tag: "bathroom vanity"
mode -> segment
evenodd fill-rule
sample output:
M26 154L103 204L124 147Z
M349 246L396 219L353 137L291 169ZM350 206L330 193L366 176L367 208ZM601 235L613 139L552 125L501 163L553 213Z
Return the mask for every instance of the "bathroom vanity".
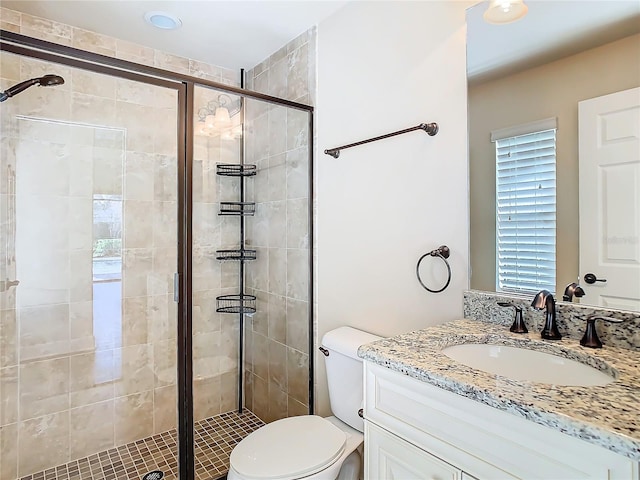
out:
M640 362L638 352L622 348L584 349L573 337L551 342L541 340L538 332L521 335L511 333L502 325L471 320L459 320L361 346L358 354L365 360L365 479L427 478L432 479L568 479L640 480ZM508 378L465 366L441 352L449 346L469 343L513 346L522 349L542 351L590 365L612 376L611 383L599 386L562 386Z

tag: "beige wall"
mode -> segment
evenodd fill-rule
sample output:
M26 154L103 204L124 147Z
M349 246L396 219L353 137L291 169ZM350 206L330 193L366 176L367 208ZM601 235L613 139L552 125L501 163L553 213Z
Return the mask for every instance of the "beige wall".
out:
M471 289L495 291L495 146L490 141L490 131L497 129L552 117L558 118L557 143L557 291L561 292L566 284L576 280L579 274L578 141L578 101L640 86L640 35L636 35L510 76L469 87L469 131L470 211Z
M345 324L386 337L462 317L462 293L468 286L467 126L465 64L465 10L473 2L430 1L426 2L390 1L382 2L352 2L318 25L318 79L316 164L318 280L316 345L327 331ZM421 288L414 271L420 256L444 243L451 248L452 284L441 294L432 294ZM419 131L343 151L337 160L323 153L325 149L424 123L437 121L441 131L433 138ZM330 413L323 356L316 350L316 383L318 414ZM426 264L422 278L430 285L443 285L447 277L444 265L435 261Z
M257 203L255 216L247 219L248 244L257 249L257 260L247 264L247 285L257 297L257 313L247 321L246 406L267 422L290 416L307 414L309 409L309 260L310 250L308 216L309 200L309 116L308 112L247 100L247 145L245 162L257 164L257 175L249 180L251 199ZM316 34L312 28L247 72L247 88L306 104L311 103L314 92Z

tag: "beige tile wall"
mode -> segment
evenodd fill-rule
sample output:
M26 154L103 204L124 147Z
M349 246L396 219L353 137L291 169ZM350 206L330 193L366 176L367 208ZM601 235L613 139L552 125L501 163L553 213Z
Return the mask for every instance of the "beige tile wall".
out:
M64 76L66 85L46 89L33 87L3 104L1 117L0 238L3 249L17 253L0 256L0 278L13 278L22 273L19 296L14 288L0 295L0 479L10 479L175 427L176 418L176 313L172 295L176 256L176 93L110 77L17 57L3 52L0 58L0 86L3 90L19 81L51 72ZM221 145L219 139L196 139L196 204L196 229L194 295L195 407L197 419L232 409L236 402L237 324L215 313L215 299L224 286L233 290L233 272L215 262L214 251L232 230L217 215L217 200L225 188L214 175L216 161L232 161L239 145ZM122 315L121 330L112 329L98 336L94 330L91 271L91 198L94 192L122 195L124 202L122 305L113 307ZM238 83L234 72L0 7L0 28L62 44L233 85ZM18 204L19 244L12 246L16 225L10 220ZM15 119L15 114L60 121L47 123ZM16 157L19 192L16 197Z
M15 170L14 191L3 193L2 246L16 242L0 259L2 278L17 278L21 285L2 295L2 393L3 411L2 430L16 430L15 448L2 452L2 478L21 476L152 434L175 425L175 305L172 299L172 275L176 268L176 197L166 189L166 177L176 178L176 133L171 124L161 130L153 118L176 118L176 92L148 86L144 95L131 97L128 92L141 86L99 75L90 82L106 87L93 89L92 95L81 93L88 85L86 73L2 52L3 64L17 64L18 77L7 78L3 68L3 86L50 71L64 76L66 84L53 88L33 88L7 101L2 117L2 142L7 145L2 158L2 185L7 185L8 169ZM107 325L97 326L94 311L95 296L92 272L93 194L112 195L121 198L124 219L122 283L115 285L122 299L110 297L98 304L112 312ZM156 402L156 387L169 387L160 392L174 400ZM154 126L152 131L137 128L137 121ZM103 118L90 108L94 106L107 113Z
M257 204L255 217L248 220L248 243L257 249L259 259L247 266L247 283L257 297L257 311L247 325L246 405L262 419L269 422L280 418L309 413L309 260L310 250L308 217L309 197L309 118L306 112L270 105L249 100L247 104L247 163L256 163L258 171L250 190ZM248 72L247 88L307 104L312 104L312 94L315 89L315 30L309 30Z
M239 180L232 177L221 177L216 174L216 164L221 163L239 163L240 139L224 139L217 135L203 135L197 134L194 139L193 214L194 237L193 252L193 341L194 381L194 417L198 420L237 408L238 358L238 315L216 313L216 299L217 295L237 293L239 284L238 263L222 263L216 259L216 250L237 248L239 236L239 218L218 215L220 201L239 201ZM213 100L217 100L220 92L202 87L195 87L195 112Z

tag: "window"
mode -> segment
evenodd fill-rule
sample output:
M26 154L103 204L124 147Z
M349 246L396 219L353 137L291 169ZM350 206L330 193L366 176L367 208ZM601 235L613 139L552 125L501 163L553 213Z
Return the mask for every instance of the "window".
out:
M496 145L496 235L497 291L530 293L545 289L554 292L556 283L556 124L554 118L530 124L492 132L492 140Z

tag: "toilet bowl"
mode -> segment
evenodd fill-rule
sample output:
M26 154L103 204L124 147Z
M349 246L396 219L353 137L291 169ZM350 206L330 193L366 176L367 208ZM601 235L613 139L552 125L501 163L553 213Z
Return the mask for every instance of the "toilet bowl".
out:
M363 443L363 434L345 424L333 416L325 418L309 415L283 419L267 425L253 432L235 447L231 454L228 480L254 480L258 479L283 480L337 480L357 480L360 468L360 455L356 449Z
M253 432L235 446L231 453L228 480L359 480L361 459L359 448L363 442L363 419L357 414L362 404L362 361L356 355L360 345L382 339L377 336L349 327L341 327L326 333L322 340L326 366L331 408L335 416L323 418L319 416L309 415L280 419Z

